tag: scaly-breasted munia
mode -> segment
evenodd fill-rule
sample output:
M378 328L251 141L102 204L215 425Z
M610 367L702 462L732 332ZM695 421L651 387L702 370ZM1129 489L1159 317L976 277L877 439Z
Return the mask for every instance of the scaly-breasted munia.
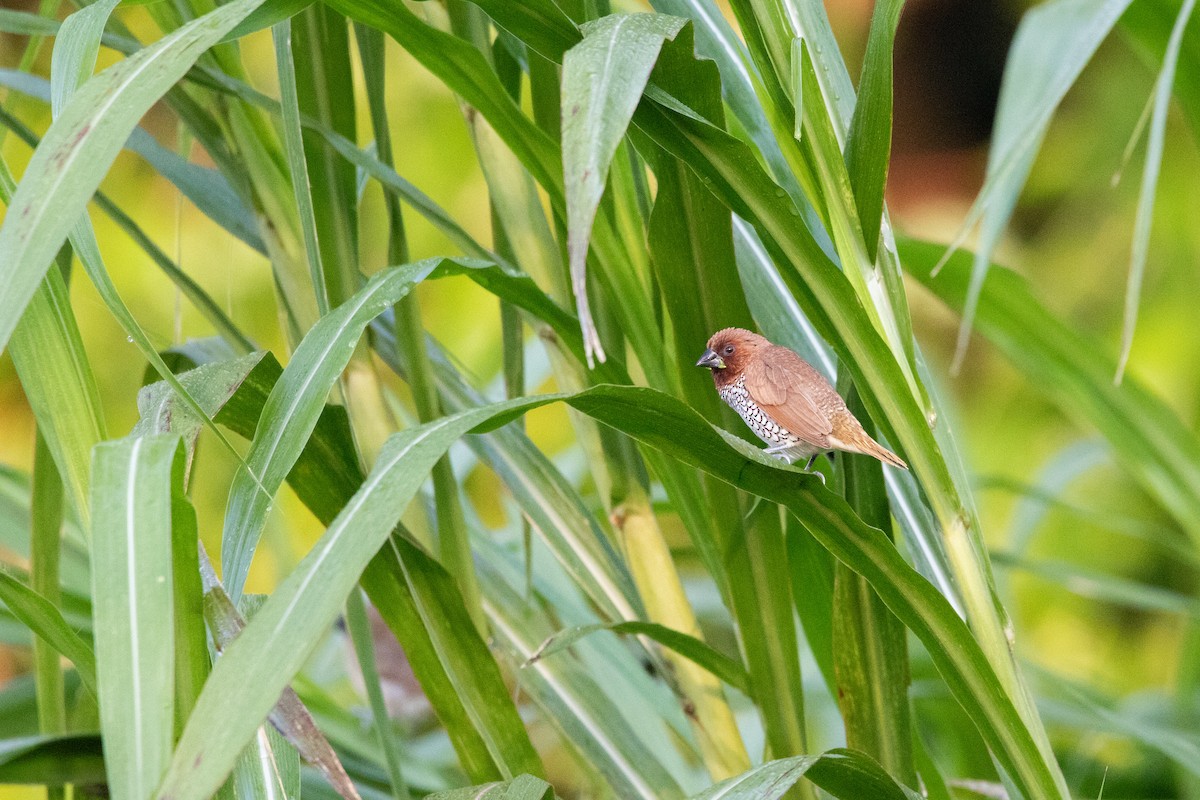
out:
M783 458L790 463L807 457L807 470L819 453L834 450L868 455L894 466L907 469L906 463L872 439L823 375L791 350L774 344L758 334L738 328L726 328L713 335L696 366L710 368L720 397L739 414L756 435L769 445L764 452Z

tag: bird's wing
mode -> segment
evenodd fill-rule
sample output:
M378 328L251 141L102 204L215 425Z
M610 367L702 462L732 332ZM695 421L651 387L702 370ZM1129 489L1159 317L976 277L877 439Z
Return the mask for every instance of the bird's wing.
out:
M745 385L752 399L777 423L799 438L816 446L825 447L828 443L828 436L832 430L832 422L813 400L811 394L817 387L814 381L824 381L823 377L791 350L780 346L771 346L756 354L744 371Z

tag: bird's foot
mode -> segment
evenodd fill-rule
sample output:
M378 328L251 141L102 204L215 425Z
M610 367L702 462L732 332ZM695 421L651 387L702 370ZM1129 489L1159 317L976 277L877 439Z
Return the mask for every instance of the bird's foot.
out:
M804 468L805 471L819 478L822 484L826 486L826 479L824 474L818 471L813 471L812 467L816 460L819 454L815 452L808 460Z

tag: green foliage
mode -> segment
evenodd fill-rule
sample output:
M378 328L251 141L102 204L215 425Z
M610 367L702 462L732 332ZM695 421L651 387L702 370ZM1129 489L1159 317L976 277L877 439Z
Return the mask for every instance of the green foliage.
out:
M1194 545L1200 535L1200 442L1184 419L1125 369L1145 271L1173 89L1195 118L1193 0L1168 13L1114 0L1052 0L1028 12L1009 59L984 186L966 221L983 227L974 256L896 235L884 195L891 157L894 59L903 1L879 0L870 21L857 91L822 4L813 0L731 0L732 24L713 0L656 0L637 8L576 0L400 2L385 0L186 0L131 9L109 0L53 17L0 10L0 31L56 39L45 70L32 41L19 69L0 69L0 125L16 134L0 151L0 336L38 430L32 474L0 464L0 539L15 560L0 567L0 639L34 649L32 678L0 692L0 779L133 798L332 796L719 798L951 796L957 778L1000 786L1012 798L1067 798L1090 791L1072 732L1096 729L1195 773L1195 741L1169 713L1120 714L1121 702L1023 664L1024 634L988 551L1001 523L977 510L976 487L955 442L967 429L940 397L941 373L916 338L904 275L962 315L957 362L973 326L1083 429L1100 434L1117 465ZM1158 62L1120 356L1097 348L992 259L1060 104L1117 26ZM911 473L841 454L816 477L765 456L693 363L711 332L729 325L754 327L803 354L847 395L856 414L912 466ZM204 215L207 234L270 270L270 310L215 300L209 274L190 276L130 199L97 191L127 149ZM408 177L414 108L395 102L396 87L458 100L479 173L469 210L444 208ZM1143 613L1198 616L1190 593L1046 558L1026 547L1036 514L995 563ZM144 281L160 307L185 297L212 338L162 346L141 304L118 292L111 228L87 216L93 198L159 270ZM101 395L114 376L144 374L134 426ZM119 359L99 357L92 311L137 347ZM438 341L448 313L464 341L487 340L487 357L464 365L457 340ZM1056 497L1082 471L1063 460L1039 485ZM255 48L270 41L277 84L261 79ZM176 125L176 148L158 142L152 111ZM398 49L432 76L391 75ZM447 136L432 167L462 172ZM276 529L317 524L321 532L280 542ZM499 331L473 300L501 307ZM402 676L382 657L398 641ZM220 578L207 553L220 542Z

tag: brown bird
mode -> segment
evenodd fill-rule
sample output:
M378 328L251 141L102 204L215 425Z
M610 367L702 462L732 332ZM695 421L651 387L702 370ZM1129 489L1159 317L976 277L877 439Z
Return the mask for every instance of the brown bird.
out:
M823 375L790 349L773 344L762 336L740 328L728 328L713 334L696 366L710 368L720 397L739 414L756 435L769 445L764 451L792 463L806 457L808 470L819 453L834 450L868 455L899 468L908 469L905 462L872 439Z

